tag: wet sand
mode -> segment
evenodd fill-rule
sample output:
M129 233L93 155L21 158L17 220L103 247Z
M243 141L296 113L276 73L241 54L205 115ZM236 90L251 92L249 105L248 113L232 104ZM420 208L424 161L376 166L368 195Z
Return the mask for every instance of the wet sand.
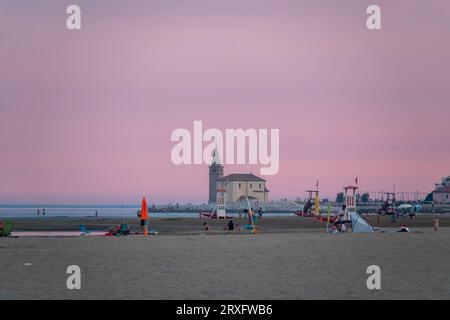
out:
M392 226L387 218L382 221L382 233L368 234L344 234L332 235L324 233L324 224L309 218L285 217L262 219L259 224L263 232L256 236L243 233L230 233L223 231L224 221L208 221L212 229L206 233L201 230L202 219L152 219L152 228L160 232L158 236L47 238L0 238L0 299L243 299L419 299L450 299L450 218L441 216L441 230L434 234L430 216L412 220L406 218ZM117 219L16 219L16 230L76 230L81 223L92 229L102 229L117 223ZM65 269L70 265L79 265L82 273L82 290L67 290ZM376 264L381 268L381 290L368 290L366 286L366 267ZM412 228L412 233L399 233L395 232L404 221ZM132 232L139 229L137 221L131 221Z

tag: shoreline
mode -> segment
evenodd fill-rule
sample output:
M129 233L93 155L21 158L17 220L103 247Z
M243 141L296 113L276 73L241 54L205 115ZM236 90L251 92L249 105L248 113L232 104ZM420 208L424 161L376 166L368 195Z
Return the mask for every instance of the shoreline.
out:
M131 232L140 232L139 220L136 218L101 217L97 218L93 217L40 217L38 218L20 218L2 219L14 221L14 231L72 231L79 230L79 225L83 225L89 230L105 230L122 222L128 223ZM223 227L227 224L229 220L223 219L203 219L191 217L150 217L149 222L150 228L158 231L160 235L189 234L199 234L217 232L225 233ZM256 224L261 228L262 233L280 233L309 231L314 229L319 230L325 230L326 226L326 222L322 222L314 218L293 216L267 216L257 220ZM399 229L401 225L405 224L413 230L416 228L433 228L433 215L422 215L412 219L408 217L400 218L395 224L391 221L390 216L382 216L379 225L376 216L365 215L375 229ZM445 228L450 228L450 215L440 215L440 227ZM247 224L248 220L243 218L234 218L233 221L239 225ZM201 230L204 222L208 223L211 230L205 232Z

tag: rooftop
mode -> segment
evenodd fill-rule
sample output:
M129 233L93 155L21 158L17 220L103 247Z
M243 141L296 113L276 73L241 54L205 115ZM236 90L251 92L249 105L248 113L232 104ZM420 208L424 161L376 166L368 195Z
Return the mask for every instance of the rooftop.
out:
M446 187L439 188L433 191L435 193L450 193L450 186L446 186Z
M234 173L236 174L231 174L218 179L220 181L263 181L263 182L267 180L265 180L252 174L248 174Z

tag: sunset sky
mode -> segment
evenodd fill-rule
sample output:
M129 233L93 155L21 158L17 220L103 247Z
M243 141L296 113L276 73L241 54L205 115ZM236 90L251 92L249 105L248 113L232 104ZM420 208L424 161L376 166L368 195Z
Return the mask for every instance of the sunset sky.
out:
M450 1L396 0L291 1L283 0L187 0L183 1L15 0L0 2L0 203L138 203L142 195L148 195L152 202L206 202L208 195L208 170L205 165L179 166L172 165L170 134L177 128L193 129L193 120L202 120L205 128L255 128L280 129L280 169L277 175L266 177L271 199L305 197L304 190L314 187L318 179L323 196L333 197L358 174L360 189L370 191L391 190L395 183L397 191L430 191L441 176L450 175ZM382 31L369 31L366 27L366 7L374 2L382 8ZM69 31L66 27L66 6L78 4L82 11L82 31ZM259 166L235 166L225 166L225 173L242 172L259 173Z

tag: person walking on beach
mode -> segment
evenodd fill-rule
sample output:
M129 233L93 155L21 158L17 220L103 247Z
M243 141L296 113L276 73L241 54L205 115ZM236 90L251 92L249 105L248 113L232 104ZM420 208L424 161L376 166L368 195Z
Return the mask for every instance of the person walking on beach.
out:
M98 211L96 209L95 214L95 218L98 218Z
M41 216L40 215L40 209L37 209L37 217Z
M42 213L43 217L45 216L46 212L46 210L44 209L42 209Z
M436 233L439 229L439 217L436 215L433 220L434 230Z

